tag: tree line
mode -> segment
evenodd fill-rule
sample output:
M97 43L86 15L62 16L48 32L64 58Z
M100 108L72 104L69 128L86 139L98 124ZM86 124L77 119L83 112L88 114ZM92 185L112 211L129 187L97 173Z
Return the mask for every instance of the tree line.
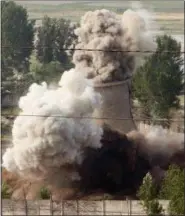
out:
M169 205L167 209L168 212L170 216L177 215L179 216L184 215L184 178L185 178L184 173L184 169L181 168L176 165L171 165L166 173L162 183L159 189L155 182L152 181L152 178L150 174L147 174L144 179L142 184L138 192L138 195L145 210L149 216L164 216L165 214L164 210L162 205L159 204L159 199L164 200L169 200Z
M66 20L62 18L56 19L45 16L42 21L42 25L37 28L35 26L35 20L28 20L28 13L26 9L12 1L1 1L2 15L2 59L1 63L2 73L2 79L1 92L3 97L9 94L12 94L19 91L22 94L32 82L38 82L44 81L49 82L53 82L57 80L65 70L71 68L72 65L71 60L72 52L67 52L62 49L69 48L74 48L77 38L74 32L76 25L72 24L70 20Z

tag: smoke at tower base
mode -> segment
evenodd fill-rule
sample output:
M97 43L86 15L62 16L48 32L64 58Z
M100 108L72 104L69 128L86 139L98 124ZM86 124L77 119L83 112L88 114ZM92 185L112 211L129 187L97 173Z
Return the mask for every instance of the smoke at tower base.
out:
M146 132L140 126L140 131L133 131L127 134L122 133L114 130L105 125L101 127L91 118L92 114L101 104L101 96L93 90L92 83L75 70L71 70L63 74L60 83L61 87L54 89L48 89L46 84L39 85L33 84L30 88L28 94L20 99L19 105L22 110L20 114L15 120L12 131L13 139L13 148L8 148L3 157L3 166L9 171L18 175L22 178L32 182L43 182L55 188L72 188L83 194L93 193L95 191L100 190L107 193L114 194L120 193L127 194L134 194L140 186L145 175L152 170L153 167L158 166L164 169L169 165L172 157L177 153L182 153L183 149L183 137L178 134L168 134L166 130L150 126Z

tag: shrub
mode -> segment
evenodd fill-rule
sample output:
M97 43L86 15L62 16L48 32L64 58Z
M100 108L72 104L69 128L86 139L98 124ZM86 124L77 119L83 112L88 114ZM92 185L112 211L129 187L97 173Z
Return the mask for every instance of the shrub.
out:
M3 182L1 186L2 186L1 193L2 200L3 199L10 199L11 198L11 194L10 189L7 183L5 182Z
M39 193L39 197L42 199L50 199L50 191L44 186L42 187L41 188Z

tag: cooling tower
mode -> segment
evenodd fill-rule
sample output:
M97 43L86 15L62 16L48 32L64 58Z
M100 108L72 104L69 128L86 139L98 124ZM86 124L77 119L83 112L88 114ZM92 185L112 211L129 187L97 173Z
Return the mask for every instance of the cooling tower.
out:
M94 115L96 116L94 117L101 118L96 121L101 124L105 123L111 126L113 129L121 131L125 133L126 133L134 129L136 129L136 126L133 119L131 110L131 106L130 85L130 80L125 80L127 81L115 82L108 83L102 84L94 84L95 91L101 94L103 101L101 108L100 107Z

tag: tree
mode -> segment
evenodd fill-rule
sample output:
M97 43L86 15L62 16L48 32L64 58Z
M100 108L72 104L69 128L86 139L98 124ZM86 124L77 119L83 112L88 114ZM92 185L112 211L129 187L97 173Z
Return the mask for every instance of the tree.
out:
M143 183L140 187L139 191L138 192L138 196L141 201L141 205L142 204L144 208L147 213L147 215L151 216L160 215L162 216L164 211L162 207L162 205L160 205L157 199L158 197L157 186L152 180L152 178L150 174L147 174L144 179L143 182Z
M146 59L145 64L139 68L133 79L133 85L134 95L139 101L145 109L148 114L152 116L153 119L158 118L169 118L169 113L171 108L179 108L179 101L178 97L180 93L183 88L183 71L182 67L183 63L183 60L181 56L181 44L170 36L164 35L157 37L156 43L157 41L157 48L156 52Z
M76 44L77 36L73 33L76 26L71 24L70 20L60 19L55 19L45 16L42 22L42 24L38 29L37 33L36 50L35 54L31 57L30 71L33 77L34 81L39 82L45 81L48 83L56 82L61 76L64 71L67 70L73 66L71 62L71 58L72 52L66 52L65 48L74 48L75 42Z
M61 76L65 69L60 62L56 61L52 61L49 63L42 64L42 63L37 60L35 55L33 54L30 59L30 73L34 82L40 83L44 81L48 83L49 84L53 83L57 83L59 80Z
M34 32L34 22L28 22L28 15L26 9L12 1L1 1L2 11L2 58L1 64L2 74L2 87L1 85L2 97L13 92L18 88L15 85L19 83L22 79L24 75L28 72L29 62L29 58L33 48Z
M166 199L170 200L169 207L169 211L171 215L184 215L184 188L185 190L184 183L184 169L182 169L175 165L172 165L168 170L165 177L160 194L160 196L162 199Z
M74 43L77 39L77 37L74 33L75 25L72 25L70 21L61 18L59 19L50 18L46 16L45 16L40 27L39 26L37 34L36 51L36 55L38 59L40 62L45 64L49 63L53 61L57 61L64 64L69 64L69 56L66 51L67 50L63 50L67 48L73 48Z
M2 61L3 67L11 66L12 67L18 70L20 70L22 67L27 66L28 60L33 48L34 32L34 22L29 22L28 19L28 15L26 9L12 1L2 1L1 5L2 7Z

